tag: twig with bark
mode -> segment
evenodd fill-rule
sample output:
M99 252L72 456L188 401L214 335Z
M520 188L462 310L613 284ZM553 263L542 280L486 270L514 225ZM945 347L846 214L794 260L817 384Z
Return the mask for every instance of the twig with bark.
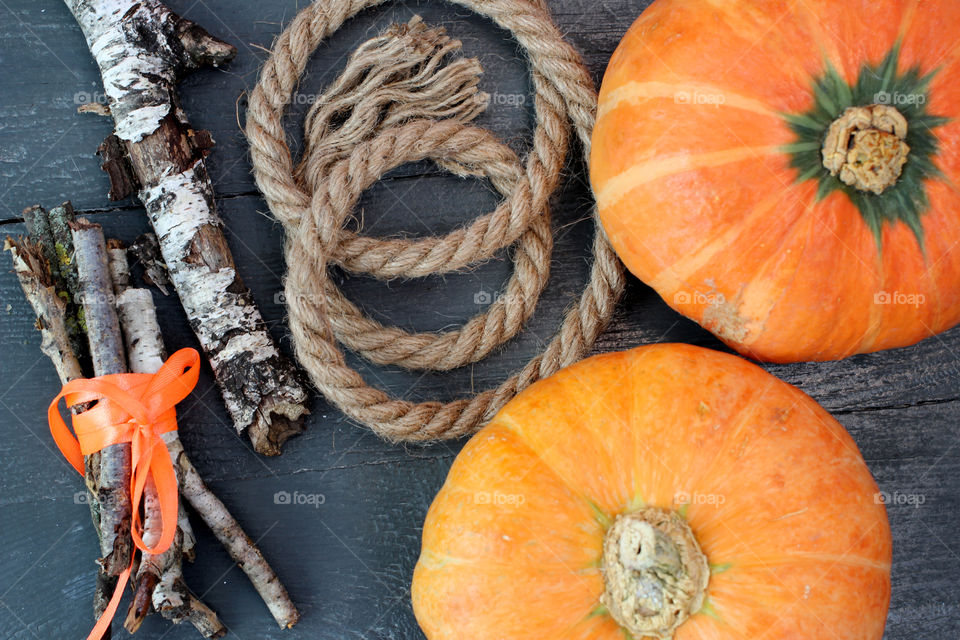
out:
M176 624L188 619L205 638L220 638L228 632L214 611L190 591L182 577L182 558L193 561L195 539L182 502L179 503L177 529L169 549L160 555L142 553L133 580L133 595L124 623L126 631L135 633L151 610L155 610ZM128 368L132 373L154 373L161 368L166 356L151 294L148 290L133 287L125 248L119 240L111 239L106 243L109 267L119 320L126 349ZM144 489L143 518L143 541L150 548L160 539L162 527L159 499L156 486L149 480ZM163 435L164 442L179 438L175 431ZM174 467L179 479L181 473Z
M102 227L81 218L70 224L75 252L74 257L79 278L79 296L83 311L84 326L92 359L94 376L100 376L127 372L126 355L115 306L113 290ZM130 535L131 519L130 479L131 475L131 452L129 442L106 446L100 453L100 466L98 498L100 504L101 554L100 562L109 576L117 576L130 565L133 549Z
M162 435L174 465L181 494L201 517L237 564L242 568L280 626L287 629L299 620L299 615L286 590L255 544L224 505L208 487L187 456L176 430ZM108 244L119 314L127 347L130 370L139 373L152 373L158 370L167 357L151 293L146 289L131 287L128 264L121 243L112 239ZM203 633L202 624L213 625L212 613L189 592L181 578L179 557L145 556L137 575L136 597L128 615L128 630L133 631L129 623L137 620L135 606L153 586L152 605L165 616L174 620L189 619ZM145 505L145 531L149 534L158 508L149 491Z
M182 19L156 0L64 0L83 31L101 73L116 131L99 149L111 182L111 199L120 199L136 190L147 211L174 286L214 372L228 410L239 433L246 430L256 450L267 455L279 454L283 441L302 430L308 396L298 370L278 350L249 291L241 279L223 233L223 224L216 211L213 189L203 160L213 143L208 132L192 130L179 103L175 84L183 74L204 65L219 65L235 56L235 49L188 20Z
M37 204L24 210L23 215L29 235L45 259L50 283L57 291L57 295L65 302L64 315L64 324L70 338L72 349L81 363L89 356L85 336L80 326L81 318L78 299L79 291L79 283L75 264L73 262L73 242L69 224L74 218L74 211L68 201L47 211Z
M12 253L15 271L28 301L34 310L42 336L41 349L51 359L62 383L84 376L84 369L76 350L77 342L85 344L84 317L77 304L79 297L79 280L69 225L73 220L73 211L68 202L48 211L38 206L32 207L24 212L31 238L16 240L8 237L4 247ZM100 472L101 456L99 452L84 457L84 481L87 491L92 520L102 549L108 546L103 537ZM94 619L103 613L116 586L117 576L109 572L106 563L99 561L94 598ZM72 408L74 414L84 411L90 405L82 405ZM114 514L108 516L108 521L118 520ZM109 631L103 638L110 638Z

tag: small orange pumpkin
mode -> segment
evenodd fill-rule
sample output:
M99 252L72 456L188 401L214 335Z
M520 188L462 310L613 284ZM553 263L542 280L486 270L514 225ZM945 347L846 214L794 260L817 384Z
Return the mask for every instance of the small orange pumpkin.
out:
M596 639L656 637L682 640L791 639L877 640L882 637L890 593L891 537L886 515L870 473L847 431L809 397L739 357L685 345L656 345L587 359L537 383L513 399L459 454L425 519L421 556L414 572L412 595L415 614L428 638L493 640Z
M960 3L955 0L723 0L656 0L635 22L614 53L603 80L590 162L591 179L603 226L625 265L676 309L704 326L740 352L765 361L827 360L914 343L960 323Z

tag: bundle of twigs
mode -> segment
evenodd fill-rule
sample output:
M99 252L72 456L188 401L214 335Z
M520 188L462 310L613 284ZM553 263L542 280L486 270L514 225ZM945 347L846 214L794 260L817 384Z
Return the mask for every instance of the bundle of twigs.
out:
M69 202L47 211L37 205L24 211L29 238L6 238L5 249L11 251L16 272L26 296L36 315L43 352L51 359L62 383L78 378L125 372L156 373L165 359L165 351L150 291L133 287L125 249L118 240L105 241L101 226L75 217ZM85 458L85 479L91 512L101 549L94 601L95 618L104 611L122 570L129 566L134 551L131 540L130 457L129 445L113 445ZM134 633L152 609L176 623L188 620L207 638L223 637L227 630L214 612L189 590L182 577L182 559L194 560L194 536L181 501L175 540L167 551L157 556L145 554L135 560L132 583L134 592L123 626ZM251 539L207 486L186 455L176 430L163 435L177 475L180 492L248 576L281 628L295 625L299 615L282 584ZM151 547L160 536L159 509L155 488L149 482L141 505L144 543ZM74 407L75 413L89 407Z

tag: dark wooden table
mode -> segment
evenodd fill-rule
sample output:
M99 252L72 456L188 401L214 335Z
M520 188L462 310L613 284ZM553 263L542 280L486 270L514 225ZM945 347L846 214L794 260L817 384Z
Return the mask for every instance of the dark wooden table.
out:
M263 548L302 611L303 620L293 631L279 632L245 577L198 521L199 562L186 568L188 583L217 610L234 638L422 639L408 598L424 515L462 441L427 447L390 445L348 421L317 396L306 434L290 442L281 458L260 458L233 432L207 370L198 389L180 408L182 437L198 468ZM960 637L960 521L958 423L960 412L960 329L905 349L855 357L841 362L767 367L816 398L853 433L883 492L898 498L888 508L894 535L893 597L887 639ZM96 546L80 480L55 449L45 423L46 404L59 388L53 368L40 352L32 315L4 256L0 260L0 408L2 472L0 502L0 638L81 638L89 629ZM116 237L129 242L148 227L141 207L132 200L110 203L94 149L112 129L109 119L75 113L79 103L103 99L99 77L79 30L63 4L54 0L0 0L0 232L15 235L25 232L19 211L35 202L50 206L67 199ZM170 7L238 46L238 58L224 69L198 72L181 84L185 107L194 126L210 130L218 144L208 160L227 234L241 271L277 338L289 349L282 300L281 232L252 183L246 147L236 116L273 39L297 11L297 1L170 0ZM452 373L423 375L359 364L378 385L410 398L451 397L495 384L543 346L586 281L592 227L584 166L572 160L566 185L553 204L557 241L551 283L526 332L489 360ZM465 10L435 1L394 3L351 20L314 59L301 91L312 95L336 76L351 49L393 21L405 21L415 13L447 28L486 68L482 86L495 99L480 121L520 151L528 144L533 118L527 69L509 35ZM494 206L498 198L485 182L457 180L426 164L401 167L368 191L362 202L366 233L444 233ZM482 308L483 292L497 291L510 270L503 258L461 275L386 284L353 276L342 283L349 296L376 317L411 328L435 330L462 322ZM609 351L657 341L682 341L723 349L708 333L674 313L648 288L633 279L615 320L595 349ZM552 0L554 17L584 57L597 83L621 35L648 1ZM176 298L156 295L169 347L197 346ZM138 634L144 638L197 638L188 625L175 628L153 615ZM305 504L277 504L278 491L315 496ZM298 104L288 125L295 137L307 104Z

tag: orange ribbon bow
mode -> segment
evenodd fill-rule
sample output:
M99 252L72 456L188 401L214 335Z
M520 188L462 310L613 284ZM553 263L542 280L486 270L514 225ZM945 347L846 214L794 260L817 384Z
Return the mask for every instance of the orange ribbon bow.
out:
M78 379L68 382L50 404L48 418L52 435L64 456L80 474L84 474L84 457L113 444L131 443L131 487L132 513L131 536L136 548L154 556L166 551L174 539L178 517L178 492L176 475L167 448L160 435L177 429L175 405L188 395L197 383L199 372L199 355L195 349L185 348L174 353L155 374L112 374L89 379ZM149 548L143 540L139 507L147 480L152 479L158 494L161 517L161 534L155 546ZM109 626L118 606L133 565L131 558L131 565L121 573L109 604L88 638L99 639ZM88 410L72 417L74 437L61 416L57 405L64 396L69 407L96 400L97 404Z

